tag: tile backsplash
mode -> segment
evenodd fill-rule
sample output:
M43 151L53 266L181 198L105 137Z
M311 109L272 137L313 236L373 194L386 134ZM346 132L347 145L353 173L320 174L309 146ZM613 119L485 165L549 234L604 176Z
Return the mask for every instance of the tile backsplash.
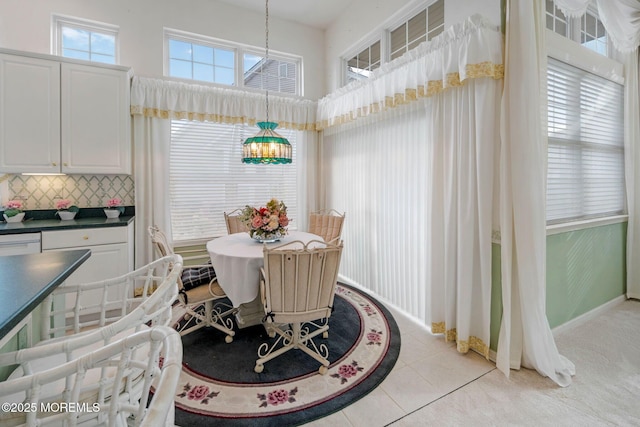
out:
M63 175L59 176L45 175L10 175L5 175L8 185L8 194L4 195L3 199L22 199L26 210L54 209L56 201L60 199L69 199L80 208L97 207L103 207L110 198L117 197L121 198L126 206L134 206L134 186L133 177L128 175Z

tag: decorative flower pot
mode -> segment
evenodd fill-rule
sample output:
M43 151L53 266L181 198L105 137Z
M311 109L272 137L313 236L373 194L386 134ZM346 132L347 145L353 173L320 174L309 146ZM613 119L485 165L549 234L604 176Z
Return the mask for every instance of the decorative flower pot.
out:
M260 243L269 243L278 241L285 236L284 235L284 234L280 232L274 232L276 233L264 234L265 235L254 234L251 236L252 238Z
M114 218L118 218L120 214L120 211L117 209L103 209L104 212L107 218L113 219Z
M57 211L57 213L59 216L61 220L73 220L76 215L77 212L65 211Z
M8 223L12 223L21 222L24 218L25 214L26 213L22 212L8 218L6 214L3 214L3 216L6 222Z

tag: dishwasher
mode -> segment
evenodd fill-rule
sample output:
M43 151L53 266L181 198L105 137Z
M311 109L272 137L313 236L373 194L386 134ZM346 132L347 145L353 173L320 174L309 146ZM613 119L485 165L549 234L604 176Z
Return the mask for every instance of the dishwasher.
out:
M0 235L0 256L29 254L41 252L41 233L30 233L16 234Z

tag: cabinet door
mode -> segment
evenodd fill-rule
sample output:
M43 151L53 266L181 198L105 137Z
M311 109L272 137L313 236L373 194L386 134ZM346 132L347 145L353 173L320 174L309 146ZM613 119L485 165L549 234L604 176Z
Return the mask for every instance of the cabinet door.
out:
M36 173L60 173L60 62L5 54L0 54L0 172L13 173L31 172Z
M130 264L129 260L130 256L127 243L114 244L56 249L52 250L64 250L87 249L91 249L91 255L88 260L79 267L64 283L73 285L83 283L87 283L111 278L128 273ZM83 306L94 305L101 303L102 294L100 290L88 292L81 297L80 302ZM50 250L43 250L44 253ZM119 298L124 295L118 295Z
M80 174L131 174L131 159L129 97L130 90L128 73L124 71L78 64L63 63L61 74L62 97L61 102L62 130L61 128L62 172Z

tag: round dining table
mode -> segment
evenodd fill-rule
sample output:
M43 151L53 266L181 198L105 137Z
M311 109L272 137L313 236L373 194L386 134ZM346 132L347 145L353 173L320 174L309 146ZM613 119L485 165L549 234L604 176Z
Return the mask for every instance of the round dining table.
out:
M239 327L247 326L246 322L242 322L243 310L245 319L251 311L264 316L260 309L261 304L259 295L260 279L260 270L264 265L263 250L265 246L271 248L296 241L306 244L314 240L323 242L322 237L311 233L299 231L291 231L278 241L270 243L261 243L250 237L248 233L244 232L227 235L210 241L205 245L216 273L218 283L222 287L233 306L240 309ZM287 249L303 248L301 244L287 245Z

